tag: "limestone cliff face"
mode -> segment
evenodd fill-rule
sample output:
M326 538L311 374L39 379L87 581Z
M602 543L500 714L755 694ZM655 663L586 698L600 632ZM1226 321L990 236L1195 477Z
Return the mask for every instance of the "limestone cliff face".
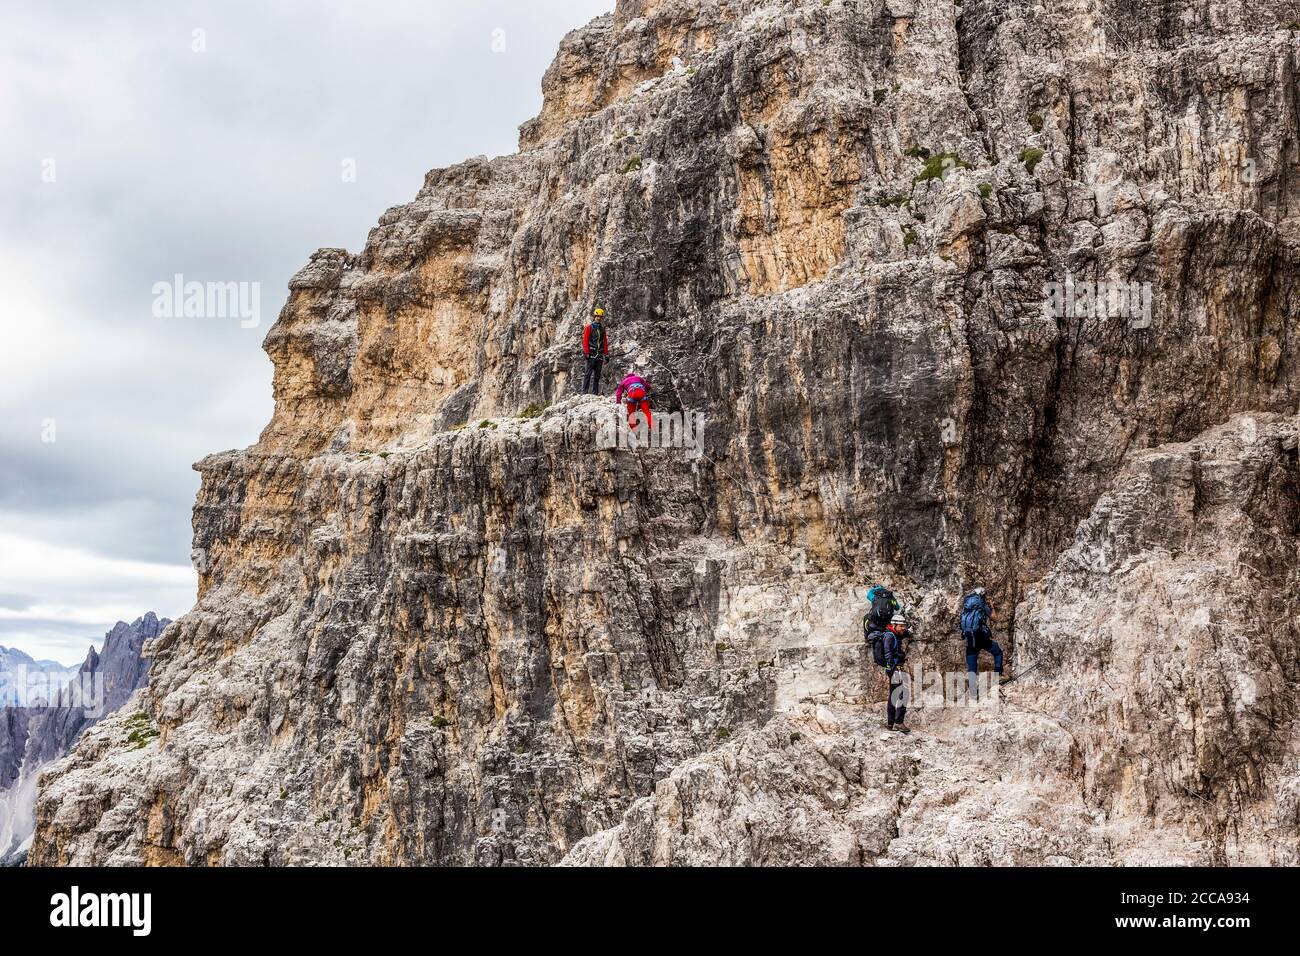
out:
M1051 571L1032 588L1018 615L1016 662L1023 676L985 706L941 706L944 690L918 680L921 719L906 743L880 730L880 718L825 692L845 683L836 665L814 667L826 683L806 713L781 714L764 727L679 766L625 813L619 825L585 839L565 857L568 864L681 864L904 863L991 865L1250 863L1296 865L1300 774L1295 747L1295 679L1300 660L1295 607L1300 490L1295 417L1238 415L1192 440L1134 453Z
M1172 0L1153 9L1123 0L808 0L804 2L626 2L564 40L518 154L432 171L414 202L387 211L359 254L322 249L298 275L265 347L275 363L276 413L255 447L205 458L193 525L203 568L198 605L151 644L154 671L142 705L161 736L135 751L118 719L100 723L47 779L31 856L36 863L1062 862L1297 861L1297 362L1300 239L1299 40L1293 3ZM862 586L878 578L910 597L920 622L914 662L939 673L963 668L951 612L964 586L986 584L1019 679L995 708L917 707L912 738L879 740L882 687L860 652ZM704 413L703 451L602 449L596 435L609 400L577 396L580 324L595 303L610 311L614 377L639 368L655 383L657 409ZM1148 306L1124 317L1044 313L1047 288L1072 283L1136 283Z

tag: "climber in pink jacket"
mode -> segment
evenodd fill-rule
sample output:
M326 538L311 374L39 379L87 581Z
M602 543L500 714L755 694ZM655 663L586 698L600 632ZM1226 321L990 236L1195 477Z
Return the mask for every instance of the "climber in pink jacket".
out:
M644 414L648 429L652 427L652 420L650 402L650 388L648 383L640 376L634 373L626 376L618 386L614 399L615 403L624 402L627 408L629 427L635 429L635 416L638 411Z

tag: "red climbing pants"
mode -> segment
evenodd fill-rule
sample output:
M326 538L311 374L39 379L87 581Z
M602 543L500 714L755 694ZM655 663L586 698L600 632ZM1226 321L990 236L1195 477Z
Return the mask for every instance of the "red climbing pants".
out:
M625 403L627 408L629 429L635 429L637 424L636 417L638 411L644 414L648 430L652 428L652 417L649 399L638 402L630 401Z

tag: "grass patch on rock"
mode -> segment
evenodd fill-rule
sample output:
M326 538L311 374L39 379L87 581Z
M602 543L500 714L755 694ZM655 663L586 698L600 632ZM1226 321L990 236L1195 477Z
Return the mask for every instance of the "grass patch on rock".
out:
M126 741L135 751L141 749L160 736L160 731L152 726L151 717L142 711L131 715L125 723L128 730Z
M963 160L955 153L947 152L931 156L925 160L922 171L913 178L914 184L942 178L949 170L959 168L970 168L970 164Z
M1042 148L1034 147L1029 147L1021 151L1018 158L1025 166L1028 172L1033 173L1036 167L1046 153Z

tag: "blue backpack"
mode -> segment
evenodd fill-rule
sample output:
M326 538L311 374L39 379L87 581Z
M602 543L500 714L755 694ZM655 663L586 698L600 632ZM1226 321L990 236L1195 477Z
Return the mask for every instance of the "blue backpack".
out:
M894 611L898 609L900 605L891 591L883 586L876 584L867 592L867 599L870 605L868 613L868 621L873 629L881 631L885 630L891 622Z
M990 608L982 595L972 593L964 599L960 619L960 628L964 637L970 638L986 631L990 615Z

